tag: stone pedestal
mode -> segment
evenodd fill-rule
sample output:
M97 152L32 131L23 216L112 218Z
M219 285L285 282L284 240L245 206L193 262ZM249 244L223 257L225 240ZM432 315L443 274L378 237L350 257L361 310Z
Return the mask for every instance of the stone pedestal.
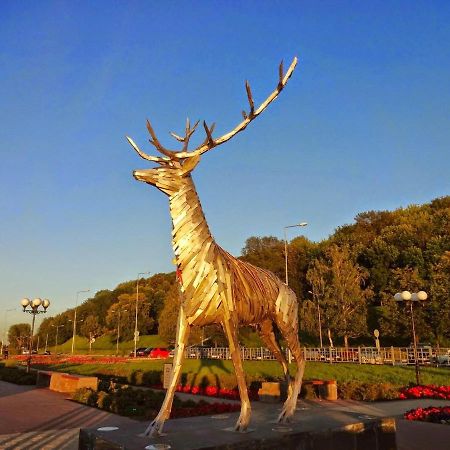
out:
M72 393L79 389L84 387L92 389L96 391L98 387L98 377L90 377L70 375L65 373L61 373L53 372L51 375L49 389L58 392L68 393Z
M258 391L259 400L263 402L270 403L274 403L278 402L283 401L287 398L287 384L284 382L262 382L262 387Z

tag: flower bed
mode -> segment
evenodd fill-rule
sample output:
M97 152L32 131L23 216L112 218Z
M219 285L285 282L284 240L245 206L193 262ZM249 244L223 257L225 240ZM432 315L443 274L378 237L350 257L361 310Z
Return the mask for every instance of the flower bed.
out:
M450 425L450 406L436 407L431 406L426 408L419 408L407 411L404 415L404 418L408 420L421 421L436 423L440 423Z
M230 399L239 400L240 398L238 389L233 389L219 388L215 386L210 386L202 387L200 386L178 385L176 389L177 393L178 392L188 393L196 395L202 395L210 397L214 397ZM259 400L258 390L252 389L248 389L248 394L251 401L255 401Z
M423 385L413 386L415 387L404 388L400 390L399 399L418 399L422 398L439 399L450 400L450 386Z
M32 364L45 365L50 365L67 363L74 364L87 364L91 363L108 364L114 364L118 363L127 362L129 359L125 357L105 356L76 355L64 356L59 357L55 355L32 355ZM28 356L26 355L21 355L13 357L15 360L23 362L27 360Z

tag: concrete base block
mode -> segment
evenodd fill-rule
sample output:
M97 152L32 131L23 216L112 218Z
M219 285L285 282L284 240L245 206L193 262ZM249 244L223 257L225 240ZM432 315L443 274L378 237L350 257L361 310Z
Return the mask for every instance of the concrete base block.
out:
M287 398L287 384L284 382L262 382L262 386L258 391L259 400L263 402L270 403L275 403L283 401Z
M84 387L92 389L96 391L98 386L98 377L88 377L71 375L64 373L51 372L50 382L49 389L58 392L68 393L72 393L79 389Z

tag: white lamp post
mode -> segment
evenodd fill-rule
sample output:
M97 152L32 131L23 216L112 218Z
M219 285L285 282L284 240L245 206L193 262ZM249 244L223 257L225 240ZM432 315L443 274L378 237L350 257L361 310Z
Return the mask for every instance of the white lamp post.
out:
M413 342L414 354L416 381L417 385L420 385L420 371L417 354L417 341L415 329L415 325L413 311L413 303L419 304L424 301L429 297L425 291L420 291L412 294L408 291L402 291L404 292L394 294L394 299L398 302L410 302L410 307L412 327Z
M143 275L150 274L150 272L141 272L143 273L138 273L136 285L136 292L135 313L135 321L134 342L134 356L136 359L137 355L136 353L137 351L138 331L138 302L139 288L139 284L140 276Z
M74 354L75 346L76 327L77 319L77 310L79 294L82 293L86 293L91 291L88 288L87 290L83 290L77 291L76 296L76 304L74 312L73 329L73 335L71 352L72 356Z
M11 309L6 309L4 312L4 335L2 341L1 349L0 353L3 354L3 350L6 345L7 339L8 341L7 332L7 318L8 312L11 312L16 310L16 308L9 308Z
M287 286L288 284L288 248L287 233L287 229L289 228L300 227L304 227L308 225L307 222L301 222L301 223L284 227L284 231L285 251L285 282Z
M118 314L118 319L117 330L116 349L116 356L118 356L119 348L120 329L120 326L121 312L126 312L129 310L125 309L123 310L119 309L117 310ZM110 312L114 313L117 311L113 310Z
M46 313L50 303L48 299L41 300L40 298L36 298L30 301L28 298L23 298L20 303L23 309L23 312L31 313L33 317L32 321L31 334L29 342L29 350L27 362L27 373L29 373L31 363L31 359L33 347L33 338L34 332L35 318L37 314ZM44 308L41 310L38 308L40 307Z
M64 324L60 325L50 325L55 328L56 328L56 332L55 347L55 356L57 353L58 338L59 328L64 327Z
M320 341L320 348L324 347L323 346L322 332L321 321L321 314L318 296L312 291L308 291L312 296L313 297L313 301L316 300L318 316L319 337Z

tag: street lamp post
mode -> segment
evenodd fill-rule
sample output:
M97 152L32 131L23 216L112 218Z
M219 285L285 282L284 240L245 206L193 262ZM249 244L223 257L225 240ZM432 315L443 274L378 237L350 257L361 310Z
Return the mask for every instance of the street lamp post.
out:
M56 332L55 347L55 356L57 353L58 338L59 328L64 327L64 324L60 325L52 325L52 327L56 328Z
M88 290L83 290L77 291L76 296L76 304L74 312L73 329L73 333L72 346L71 351L72 355L74 354L75 346L76 327L77 317L77 310L79 294L81 293L85 293L90 292L89 288Z
M134 356L136 359L137 355L137 350L138 330L138 305L139 285L139 280L141 275L151 274L149 273L151 272L141 272L143 273L138 273L136 285L136 292L135 313L135 320L134 341Z
M50 303L48 299L41 300L40 298L36 298L31 301L27 298L23 298L20 303L23 308L23 312L31 313L33 317L32 321L31 334L29 344L29 349L27 361L27 373L29 373L31 362L32 351L35 320L36 314L46 313ZM40 306L42 306L42 310L39 309ZM31 309L27 309L28 306Z
M290 285L288 283L288 247L287 234L287 230L288 228L301 227L307 226L307 222L301 222L301 223L284 227L284 231L285 251L285 281L286 285Z
M417 353L417 341L415 329L415 325L413 311L413 304L416 303L416 304L427 300L428 296L426 292L422 291L417 292L412 294L408 291L403 291L403 292L395 294L394 299L398 302L409 302L411 316L412 330L413 340L414 358L415 364L416 384L420 386L420 370Z
M121 312L125 312L129 311L127 309L123 310L119 309L117 310L118 314L118 321L117 330L116 349L116 356L118 356L119 348L120 329L120 326ZM112 313L117 312L113 310Z
M45 344L44 354L47 354L48 338L49 333L47 331L46 335L46 339Z
M3 349L6 344L7 340L7 316L8 312L11 312L16 310L16 308L9 308L11 309L6 309L4 312L4 330L0 354L3 354Z
M319 300L317 295L312 291L307 291L312 295L313 299L313 303L315 299L315 301L317 306L318 320L319 334L320 344L320 348L323 348L322 330L321 323L321 314Z

